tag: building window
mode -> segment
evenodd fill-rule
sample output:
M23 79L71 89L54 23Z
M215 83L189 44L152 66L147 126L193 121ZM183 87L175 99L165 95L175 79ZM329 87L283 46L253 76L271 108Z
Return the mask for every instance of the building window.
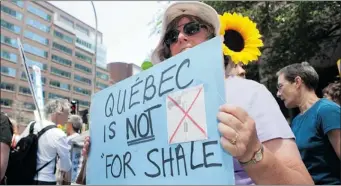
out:
M27 7L28 12L29 12L36 15L49 22L51 21L51 15L50 15L46 13L42 10L29 4Z
M79 105L89 107L90 106L90 102L88 101L84 101L76 99L73 99L79 103Z
M18 58L17 54L9 52L5 50L1 50L1 58L4 59L5 59L12 62L17 63Z
M25 109L31 110L35 110L35 105L32 103L24 102L23 105Z
M75 92L86 95L91 95L91 91L86 89L81 88L76 86L73 87L73 88Z
M81 53L77 52L75 52L75 56L79 59L87 62L91 64L92 62L92 58L85 55Z
M2 82L1 82L0 86L2 90L14 91L13 92L15 91L15 85L10 83Z
M64 96L52 93L49 93L49 97L48 95L49 99L64 99L71 100L69 98Z
M77 24L76 25L76 30L80 31L82 33L87 34L85 35L89 36L89 30Z
M30 88L26 87L19 86L21 87L19 87L19 92L23 94L30 95L31 95L31 92Z
M108 85L98 82L96 82L96 87L101 88L99 89L104 89L108 87Z
M60 64L64 65L69 66L71 67L72 65L72 61L58 56L53 54L52 55L52 61L57 63Z
M41 70L47 70L47 64L43 64L43 63L32 60L27 58L27 64L30 68L31 67L34 65L38 66Z
M26 80L27 80L27 77L25 72L22 72L21 75L21 79ZM46 83L46 78L42 76L41 77L41 81L44 86ZM33 79L33 74L32 73L30 74L32 81Z
M12 107L13 102L14 101L9 99L3 98L1 98L0 101L0 105L3 106L8 107Z
M54 36L64 41L69 43L73 43L73 38L58 31L54 30Z
M91 80L87 78L80 76L76 74L74 76L74 80L84 83L91 85Z
M22 8L23 8L24 4L24 2L23 1L13 0L11 2L16 5Z
M26 18L26 24L31 26L44 32L49 33L50 31L50 27L46 25L45 25L40 22L36 20L34 20L30 18Z
M8 45L12 47L16 48L18 47L17 40L9 37L7 36L1 35L1 43Z
M1 20L1 27L6 29L14 33L19 34L20 34L21 30L22 29L18 26L6 21L2 19Z
M71 55L72 55L72 49L69 48L55 42L53 42L53 48L58 50L66 54Z
M60 21L73 28L74 26L73 20L72 22L70 19L69 19L61 15L60 17Z
M69 91L71 90L71 86L70 84L62 83L58 81L52 80L50 80L50 84L51 86L59 88L65 90Z
M109 76L108 75L101 72L97 71L96 74L97 77L104 80L108 81L109 80Z
M89 43L85 41L78 38L76 38L76 43L77 43L91 50L92 50L92 45Z
M1 65L1 73L2 75L6 75L12 77L16 77L16 69L4 66Z
M37 34L26 30L25 29L24 34L25 37L37 42L44 45L48 45L49 44L49 40L48 39Z
M76 63L75 64L75 68L86 73L91 73L92 72L91 68L89 68L80 64Z
M54 67L51 67L51 73L59 76L65 77L69 79L71 78L71 73L69 72L64 71Z
M23 14L12 9L8 7L1 4L1 11L19 20L22 20Z
M38 56L43 58L47 58L48 56L48 52L39 48L33 46L26 43L23 44L24 50L25 52L29 52L30 53Z

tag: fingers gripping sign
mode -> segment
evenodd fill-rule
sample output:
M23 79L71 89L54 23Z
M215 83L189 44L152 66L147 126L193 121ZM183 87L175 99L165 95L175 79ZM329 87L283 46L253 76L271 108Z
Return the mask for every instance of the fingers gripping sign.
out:
M261 144L258 138L254 120L245 112L242 108L225 104L220 107L217 117L220 122L218 126L218 129L221 134L221 141L222 147L234 157L240 161L243 162L249 161L253 156L256 151L260 148Z

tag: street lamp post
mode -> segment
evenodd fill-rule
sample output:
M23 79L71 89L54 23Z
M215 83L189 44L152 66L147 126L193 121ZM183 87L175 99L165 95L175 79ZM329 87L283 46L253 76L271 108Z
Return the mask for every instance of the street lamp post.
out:
M95 7L93 1L90 1L92 5L95 18L95 41L94 56L95 54L94 65L93 86L92 95L94 95L96 91L96 76L97 70L96 72L97 68L96 62L97 56L97 44L98 40L97 38L98 30L98 26L97 15Z

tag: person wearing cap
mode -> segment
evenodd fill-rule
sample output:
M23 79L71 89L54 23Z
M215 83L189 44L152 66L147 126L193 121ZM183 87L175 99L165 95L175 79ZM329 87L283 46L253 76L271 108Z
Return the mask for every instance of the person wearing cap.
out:
M295 142L293 134L280 110L279 106L270 92L262 85L254 81L245 79L238 77L228 77L226 80L226 92L227 104L221 106L217 114L219 122L218 129L221 134L221 144L224 149L234 157L234 164L236 184L241 184L245 185L252 184L314 184L302 161ZM161 40L152 54L151 59L154 65L219 35L220 31L220 24L217 12L212 7L200 2L176 2L168 7L164 14L162 23ZM86 138L83 150L83 155L87 155L89 150L90 140Z
M70 115L67 122L66 126L67 140L69 145L71 145L70 143L72 139L80 135L83 123L82 118L80 116L76 115Z

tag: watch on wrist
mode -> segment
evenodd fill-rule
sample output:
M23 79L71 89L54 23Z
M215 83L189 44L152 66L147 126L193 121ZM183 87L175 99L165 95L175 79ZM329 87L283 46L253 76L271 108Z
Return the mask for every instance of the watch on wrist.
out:
M263 155L264 149L262 143L261 146L259 150L255 152L254 156L251 158L252 159L246 162L243 162L239 161L239 163L243 166L245 166L251 164L255 164L263 159Z

